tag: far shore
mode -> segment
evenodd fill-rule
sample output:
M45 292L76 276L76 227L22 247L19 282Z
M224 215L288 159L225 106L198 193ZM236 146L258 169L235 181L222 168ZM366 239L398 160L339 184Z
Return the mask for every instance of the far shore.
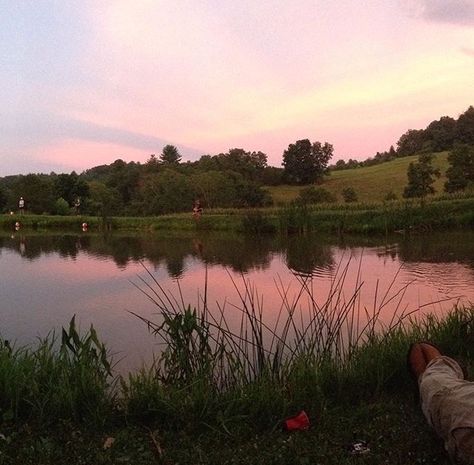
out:
M103 217L79 215L70 216L4 214L0 216L0 228L9 231L33 229L40 230L106 231L111 230L148 231L191 231L195 230L228 231L253 234L318 232L344 234L356 233L375 234L422 232L451 229L465 230L474 228L474 198L453 198L410 201L399 201L380 203L364 203L300 205L254 209L223 209L205 210L199 219L194 218L191 213L181 213L144 217Z

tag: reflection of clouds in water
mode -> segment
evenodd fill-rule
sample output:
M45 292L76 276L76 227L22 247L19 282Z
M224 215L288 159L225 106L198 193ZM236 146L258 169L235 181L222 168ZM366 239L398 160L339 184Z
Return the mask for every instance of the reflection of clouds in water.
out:
M242 314L234 307L241 305L231 277L242 290L242 279L246 279L262 299L265 319L271 326L277 321L283 301L275 283L288 290L288 298L291 302L300 289L299 279L310 276L316 302L322 306L341 272L347 268L341 292L341 301L349 302L359 284L363 282L356 308L369 313L399 291L399 296L383 308L382 321L389 324L395 308L412 310L426 303L462 295L465 301L474 301L474 271L460 259L472 257L471 236L463 236L456 240L445 238L442 244L422 241L383 245L374 244L338 246L316 237L267 238L263 241L214 235L203 237L201 245L193 243L193 238L117 237L110 241L94 236L73 240L53 237L26 237L26 253L38 259L26 260L19 255L19 238L5 238L0 250L2 254L2 306L1 311L3 330L14 340L17 336L26 342L68 322L74 312L86 328L90 321L110 344L111 350L132 354L129 364L151 353L153 338L148 338L144 324L130 317L126 310L132 310L151 318L157 310L129 281L138 283L137 276L146 277L146 272L138 262L141 258L163 288L177 292L175 278L179 277L184 302L193 306L202 303L206 264L208 273L208 302L218 312L217 302L222 305L227 301L226 310L229 324L239 327ZM426 307L423 311L442 313L452 307L453 301ZM300 304L304 308L308 302L305 298Z
M473 299L474 279L474 272L466 266L456 263L420 263L405 263L403 267L403 276L406 281L415 279L418 286L426 286L438 292L438 294L444 298L460 298L463 300Z

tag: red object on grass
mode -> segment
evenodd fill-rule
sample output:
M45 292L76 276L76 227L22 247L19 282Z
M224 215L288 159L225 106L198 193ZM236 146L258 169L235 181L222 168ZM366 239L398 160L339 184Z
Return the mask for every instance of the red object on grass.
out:
M302 430L306 430L310 427L310 422L308 416L304 410L297 415L293 417L286 419L284 423L285 428L287 431Z

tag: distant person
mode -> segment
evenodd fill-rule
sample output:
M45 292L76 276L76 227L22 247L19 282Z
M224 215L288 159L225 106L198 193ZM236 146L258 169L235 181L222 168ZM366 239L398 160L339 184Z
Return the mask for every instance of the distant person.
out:
M80 210L81 202L80 197L76 197L75 201L74 202L74 208L76 215L78 215Z
M20 216L24 214L25 202L23 198L24 197L20 197L18 205L19 209Z
M200 200L196 200L194 203L193 210L193 216L195 219L199 219L201 217L203 209L202 208L200 202Z
M458 362L451 358L443 355L435 346L429 343L424 342L412 344L408 354L408 365L411 372L418 383L422 411L428 422L444 442L445 447L451 458L466 464L474 464L474 382L466 381L463 371Z

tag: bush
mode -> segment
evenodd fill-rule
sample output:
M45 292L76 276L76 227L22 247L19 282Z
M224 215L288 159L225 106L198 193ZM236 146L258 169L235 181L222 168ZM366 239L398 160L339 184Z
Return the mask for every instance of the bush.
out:
M321 187L310 186L300 190L297 200L298 203L309 204L324 203L335 202L336 198L333 194L326 189Z
M394 190L391 190L387 192L384 198L385 201L392 201L397 200L397 195L392 191Z
M70 209L69 205L67 201L61 197L56 200L54 207L55 214L63 216L69 215Z
M353 187L350 187L350 186L343 189L342 194L343 198L346 203L352 202L356 202L358 199L356 192Z

